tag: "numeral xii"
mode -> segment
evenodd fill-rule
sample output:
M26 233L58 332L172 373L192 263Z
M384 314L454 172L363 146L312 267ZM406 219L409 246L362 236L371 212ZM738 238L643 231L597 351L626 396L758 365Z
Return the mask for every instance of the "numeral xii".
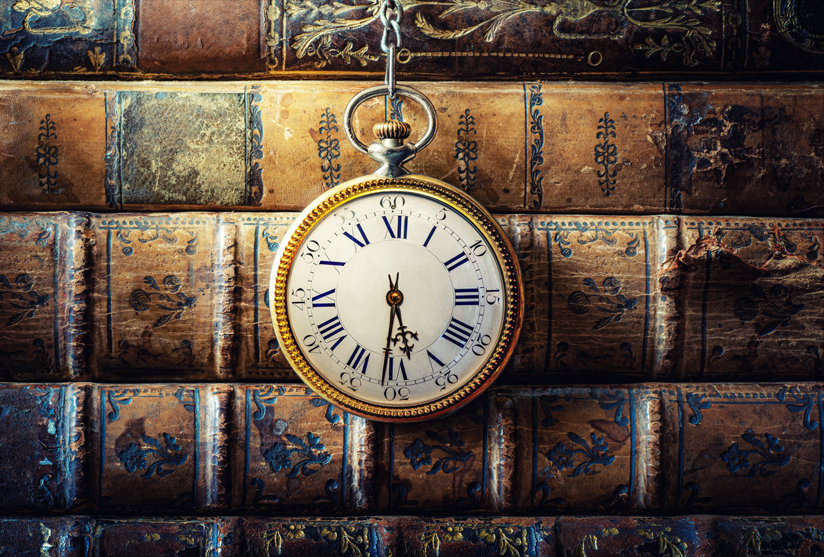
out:
M384 215L382 218L389 235L394 239L398 238L406 240L408 232L408 216L397 215L388 219Z

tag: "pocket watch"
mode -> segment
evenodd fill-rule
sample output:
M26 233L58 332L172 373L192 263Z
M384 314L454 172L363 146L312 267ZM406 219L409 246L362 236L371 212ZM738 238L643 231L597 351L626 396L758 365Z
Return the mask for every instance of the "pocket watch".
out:
M343 117L344 130L356 148L382 164L374 174L347 181L318 197L298 216L281 243L274 262L270 282L270 311L281 351L299 376L324 399L354 414L381 421L415 421L446 414L471 401L493 382L507 363L518 337L523 311L523 297L519 268L511 245L492 216L466 193L432 177L410 174L403 166L434 138L436 127L435 110L428 98L413 88L395 85L390 62L385 85L366 89L350 100ZM368 147L358 139L351 125L354 110L366 99L397 94L410 98L423 106L429 125L419 141L404 143L412 131L406 122L389 121L376 124L374 130L379 139ZM394 59L394 47L387 59Z

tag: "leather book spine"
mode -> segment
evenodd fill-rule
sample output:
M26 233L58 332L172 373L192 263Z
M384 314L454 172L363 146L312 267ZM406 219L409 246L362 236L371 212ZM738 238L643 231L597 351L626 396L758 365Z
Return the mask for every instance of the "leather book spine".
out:
M337 514L374 510L374 423L339 410L302 384L267 384L263 385L239 385L235 387L231 454L232 472L231 507L244 512Z
M88 384L35 384L17 383L0 385L0 405L2 409L2 454L0 460L4 489L0 497L0 512L7 516L17 513L64 513L81 508L90 499L87 466L93 457L88 445L85 426L87 420Z
M785 2L724 0L691 4L689 10L669 0L660 0L648 5L625 0L610 5L591 1L511 4L500 0L479 4L439 4L416 0L404 2L403 41L397 60L406 75L444 79L483 79L532 75L543 78L619 79L672 74L705 77L760 78L790 74L820 76L823 45L820 31L821 11L803 2ZM310 3L267 0L205 1L193 4L183 0L98 0L78 5L16 3L8 9L2 30L3 77L219 77L239 79L253 77L348 77L382 73L385 58L378 49L383 29L376 6L362 0L347 0L330 7Z
M108 517L89 516L0 518L4 547L15 555L40 555L46 557L85 557L89 555L119 555L134 557L151 554L246 555L360 555L369 557L495 555L503 551L509 555L543 557L570 555L664 554L669 555L746 555L760 552L807 557L819 554L824 548L821 534L824 524L821 515L729 516L704 514L660 517L601 515L583 517L490 515L479 517L445 517L429 515L317 517L251 515L202 517Z
M503 378L516 383L635 380L806 380L820 377L824 347L821 292L824 225L819 219L792 219L642 216L630 217L516 214L497 217L515 247L522 269L527 307L520 339ZM276 343L268 309L268 284L275 253L295 213L184 213L36 213L7 215L1 254L7 270L0 305L0 327L5 321L7 333L0 338L6 378L49 380L56 379L164 381L296 379Z
M0 258L4 264L0 276L0 367L4 379L54 381L77 379L84 373L88 326L87 291L90 270L86 256L83 215L67 213L7 213L0 216Z
M661 383L588 386L497 386L462 411L426 424L378 424L344 413L300 384L21 384L0 384L4 411L18 426L5 426L0 441L0 465L8 488L0 499L2 513L29 512L68 514L73 512L110 513L132 516L164 512L197 516L217 513L334 516L361 514L459 514L463 515L526 514L533 516L582 513L600 515L727 513L785 515L818 513L822 506L822 384L798 383Z
M228 508L229 451L231 387L217 384L95 384L90 395L89 440L88 448L93 489L92 502L95 508L112 513L134 513L139 510L148 512L207 513Z
M411 171L440 178L471 194L491 211L507 213L730 215L785 217L824 217L824 175L820 139L824 116L821 84L645 83L462 83L415 83L437 108L439 131L431 145L408 164ZM339 183L375 171L376 165L347 142L342 119L347 101L371 82L231 82L143 82L0 83L0 120L15 122L0 142L7 156L0 170L2 182L16 185L0 191L0 207L10 210L81 210L104 211L216 210L268 211L301 210L314 198ZM413 102L400 96L398 103L364 102L352 121L360 139L370 142L372 124L390 117L410 122L414 130L425 130L425 113Z
M233 266L234 225L221 221L214 213L173 213L127 214L92 214L90 222L92 268L95 278L93 291L89 294L93 309L92 346L89 373L94 378L146 380L193 380L199 378L220 379L231 366L231 338L233 334Z

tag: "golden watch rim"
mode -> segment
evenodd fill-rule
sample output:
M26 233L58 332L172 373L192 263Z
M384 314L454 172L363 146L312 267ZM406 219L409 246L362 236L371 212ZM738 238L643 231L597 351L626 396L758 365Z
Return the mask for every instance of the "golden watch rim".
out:
M290 227L277 253L270 278L270 314L281 351L297 375L318 394L328 401L354 414L379 421L396 422L419 421L440 416L460 408L478 396L491 385L509 361L519 336L523 314L523 291L520 269L511 244L491 214L470 196L448 184L427 176L407 175L399 178L367 176L348 181L319 196L302 212ZM457 391L430 402L403 407L382 405L366 402L351 396L328 381L313 368L301 350L292 331L287 309L287 283L291 269L303 241L321 220L344 203L359 197L377 192L392 190L405 191L435 198L467 218L484 236L491 246L500 267L506 292L505 308L501 333L494 349L481 368Z

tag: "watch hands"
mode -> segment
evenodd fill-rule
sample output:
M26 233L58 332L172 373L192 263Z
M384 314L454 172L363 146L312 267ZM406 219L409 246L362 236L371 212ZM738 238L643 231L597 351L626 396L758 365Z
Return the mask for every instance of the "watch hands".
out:
M390 288L386 296L387 303L390 307L390 317L389 326L384 354L383 366L381 384L385 384L390 355L392 351L391 346L400 343L399 350L410 359L414 345L409 343L409 338L417 340L418 336L417 332L411 331L406 328L402 320L400 306L403 302L403 293L398 289L399 279L399 273L397 273L394 282L390 274L388 276ZM393 335L394 328L394 323L396 316L398 320L398 332Z
M388 366L389 358L391 351L392 334L394 329L394 320L398 305L402 302L403 296L397 288L398 274L394 283L390 274L388 275L390 288L386 296L387 303L390 307L389 327L387 335L386 344L384 351L384 356L382 374L381 385L385 383Z

